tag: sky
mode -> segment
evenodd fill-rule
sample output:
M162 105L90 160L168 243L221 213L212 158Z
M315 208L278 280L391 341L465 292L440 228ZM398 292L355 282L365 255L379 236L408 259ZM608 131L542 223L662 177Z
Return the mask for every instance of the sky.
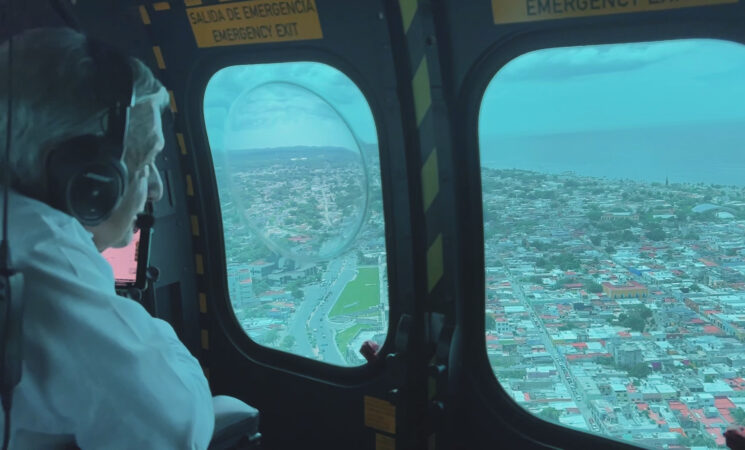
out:
M572 171L584 175L664 182L667 175L674 181L745 185L745 46L731 42L712 40L678 40L672 41L546 49L522 55L503 67L486 89L479 116L480 150L482 165L497 168L517 168L550 172Z
M484 166L558 172L572 170L581 174L664 182L664 176L674 176L674 181L745 184L745 46L733 42L699 39L545 49L522 55L499 70L485 92L479 115L480 158ZM335 68L314 61L227 67L215 74L208 84L204 104L208 135L212 150L327 145L356 149L356 142L378 143L374 122L364 96L349 78Z
M518 57L500 70L486 91L481 109L481 123L484 137L496 134L533 134L655 126L660 125L735 120L745 120L745 46L731 42L711 40L680 40L672 41L548 49L532 52Z
M262 64L227 67L216 73L208 83L204 99L205 119L210 145L213 150L227 150L299 146L336 146L358 151L357 141L372 144L377 142L377 135L371 111L362 93L348 77L338 70L328 65L314 62L294 62L289 63Z

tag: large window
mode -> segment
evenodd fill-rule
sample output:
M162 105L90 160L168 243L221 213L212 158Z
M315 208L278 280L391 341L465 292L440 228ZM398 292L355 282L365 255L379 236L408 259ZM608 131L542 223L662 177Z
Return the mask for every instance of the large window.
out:
M322 63L299 62L234 66L220 70L209 80L204 101L205 120L216 173L223 221L229 292L235 315L248 335L260 344L340 366L351 366L365 363L358 351L365 339L383 343L388 325L388 295L384 223L377 135L371 111L359 88L342 72Z
M479 131L483 197L486 285L486 337L489 360L500 383L519 405L547 420L650 447L673 445L724 447L723 432L728 426L745 423L745 47L735 43L711 40L676 41L547 49L521 55L502 68L488 85L480 110Z

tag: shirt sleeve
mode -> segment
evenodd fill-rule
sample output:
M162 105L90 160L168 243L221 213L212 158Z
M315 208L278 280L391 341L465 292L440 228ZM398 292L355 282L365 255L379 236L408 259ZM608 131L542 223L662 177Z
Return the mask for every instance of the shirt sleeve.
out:
M215 426L212 398L207 381L198 362L183 345L167 322L151 317L143 307L134 301L117 296L113 289L113 276L101 270L101 256L88 249L57 242L35 246L35 266L26 281L25 338L28 342L25 358L24 376L36 377L52 413L69 424L80 448L111 449L131 448L146 449L207 449Z

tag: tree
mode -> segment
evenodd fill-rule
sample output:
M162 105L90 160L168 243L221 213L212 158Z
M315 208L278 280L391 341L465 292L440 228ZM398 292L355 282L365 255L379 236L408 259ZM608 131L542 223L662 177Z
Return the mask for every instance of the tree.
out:
M265 343L268 345L273 345L279 337L279 333L277 329L272 329L266 333L264 337L265 339Z
M551 256L551 262L556 265L558 265L560 269L565 271L570 270L576 270L580 268L580 262L578 258L573 254L564 252L556 256Z
M637 378L645 378L650 374L650 370L647 364L640 363L634 366L628 370L629 376Z
M295 343L295 337L290 335L287 335L282 341L280 345L280 347L287 350L291 350L291 349Z
M635 242L638 240L635 234L629 230L624 230L621 235L621 239L627 242Z
M292 291L292 295L294 298L299 300L304 298L304 294L302 290L298 288Z
M653 228L646 234L647 238L648 238L653 241L659 241L664 240L667 236L665 232L660 228Z
M605 252L609 254L612 254L616 252L616 250L612 245L611 247L610 245L605 247Z
M697 435L691 439L691 446L700 446L710 448L716 448L717 446L715 440L707 435Z
M624 326L629 328L634 331L642 332L644 330L645 322L642 318L636 315L632 315L627 318L622 324Z
M561 411L556 409L552 407L548 407L538 412L538 416L544 419L556 422L561 415Z
M645 320L651 317L652 317L652 311L647 307L643 305L640 307L636 308L636 312Z
M525 369L508 369L499 371L498 375L500 378L506 378L521 379L525 377L526 371Z
M253 290L255 295L257 296L262 293L268 291L270 288L269 284L264 280L258 279L254 279L253 282Z
M741 425L745 425L745 410L739 407L734 410L732 414L737 424Z
M628 311L628 314L622 313L619 316L619 320L622 326L630 328L634 331L643 331L647 320L652 317L652 311L645 306L641 306L632 309Z
M599 246L601 243L601 237L596 235L595 235L590 238L590 239L593 245Z
M599 293L603 292L603 288L602 285L596 282L592 281L589 281L585 283L588 291L591 293Z
M492 330L496 329L496 320L489 314L487 314L486 317L485 324L486 330Z

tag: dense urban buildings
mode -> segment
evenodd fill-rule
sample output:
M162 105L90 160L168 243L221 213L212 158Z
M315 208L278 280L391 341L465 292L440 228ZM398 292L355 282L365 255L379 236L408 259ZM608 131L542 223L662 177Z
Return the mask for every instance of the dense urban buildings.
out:
M723 431L729 426L745 423L745 194L744 188L698 184L653 183L585 177L572 174L552 175L516 170L482 169L486 271L486 341L491 365L504 390L521 406L546 419L650 447L724 447Z
M365 146L366 155L335 147L300 147L234 151L218 154L215 162L225 238L228 290L237 320L252 339L264 345L340 366L360 365L366 362L358 350L366 339L383 344L388 326L388 291L382 195L377 158L377 146Z
M505 392L526 409L547 420L652 447L723 447L722 431L745 420L745 189L705 184L651 183L484 168L482 172L484 212L487 352L493 369ZM217 164L228 268L227 283L237 320L256 342L337 365L362 365L359 345L368 338L383 343L387 326L387 290L384 227L379 179L370 179L368 200L358 194L365 191L351 159L323 157L323 164L296 155L282 163L232 157L230 169ZM295 258L321 251L347 228L354 241L329 259ZM249 202L261 215L248 216ZM357 233L354 217L362 223Z

